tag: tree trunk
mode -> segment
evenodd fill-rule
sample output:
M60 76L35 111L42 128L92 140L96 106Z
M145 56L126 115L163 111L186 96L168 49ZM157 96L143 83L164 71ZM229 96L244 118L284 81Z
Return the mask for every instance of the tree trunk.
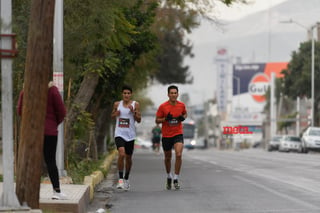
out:
M105 153L107 151L107 147L105 143L105 138L109 130L111 117L112 106L111 104L100 110L98 115L99 115L97 119L96 120L96 141L97 145L98 153L101 154Z
M87 110L91 112L96 125L95 128L95 139L97 147L98 153L100 154L104 154L107 150L107 145L105 139L109 131L110 126L111 122L111 114L113 106L112 96L109 91L110 90L108 90L94 97L95 101L95 103L89 107L91 108Z
M76 120L79 113L87 108L94 94L94 93L99 81L99 75L96 73L88 73L84 78L80 86L80 88L69 110L68 111L66 119L65 131L67 134L65 135L65 139L66 139L64 144L65 148L65 159L69 160L68 159L68 148L70 147L73 137L74 136L72 127Z
M16 185L16 193L21 204L26 202L29 207L34 208L39 208L39 198L41 171L42 166L43 152L44 129L46 109L49 77L52 72L53 31L53 23L55 0L33 0L31 3L31 12L29 24L28 41L25 73L24 80L24 93L21 124L19 144L19 151Z
M87 153L87 159L90 159L91 158L96 161L97 159L98 161L98 156L97 145L95 137L95 131L93 128L91 131L90 129L89 144L89 151Z

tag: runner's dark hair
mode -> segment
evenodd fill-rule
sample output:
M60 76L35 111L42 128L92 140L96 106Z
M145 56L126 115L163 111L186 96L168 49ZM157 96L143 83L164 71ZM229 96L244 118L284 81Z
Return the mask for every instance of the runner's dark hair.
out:
M122 93L124 90L129 90L132 94L132 87L131 87L128 85L123 85L122 89Z
M168 88L168 93L169 93L171 89L176 89L178 93L178 87L174 85L170 85Z

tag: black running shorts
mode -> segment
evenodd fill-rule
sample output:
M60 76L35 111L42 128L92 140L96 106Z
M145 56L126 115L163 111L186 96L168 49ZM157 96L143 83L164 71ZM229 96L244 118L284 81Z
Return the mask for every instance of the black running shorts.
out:
M162 137L162 146L164 151L167 151L172 150L173 147L175 143L184 143L183 136L181 133L180 135L178 135L171 137L167 138L169 137Z
M120 146L125 148L125 152L127 155L131 155L133 154L134 146L134 140L130 141L127 141L125 140L121 137L115 137L115 142L118 150Z

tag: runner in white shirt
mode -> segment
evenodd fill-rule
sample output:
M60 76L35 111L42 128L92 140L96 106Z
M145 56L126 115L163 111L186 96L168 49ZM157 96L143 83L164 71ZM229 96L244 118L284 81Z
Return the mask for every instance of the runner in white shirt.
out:
M129 176L132 164L132 156L134 148L134 141L136 137L136 133L135 122L141 123L140 104L136 101L131 101L132 92L132 88L128 86L123 86L122 91L122 100L114 103L112 112L111 117L116 120L115 137L115 141L118 151L118 163L117 161L119 175L119 179L117 184L117 188L120 189L129 190L130 186L129 181Z

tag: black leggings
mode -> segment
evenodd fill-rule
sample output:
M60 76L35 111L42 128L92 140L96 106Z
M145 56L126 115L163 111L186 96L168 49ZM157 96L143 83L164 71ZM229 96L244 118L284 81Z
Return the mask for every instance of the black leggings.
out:
M43 148L44 154L44 158L47 168L49 175L53 188L54 189L60 189L59 177L58 170L56 163L56 158L57 140L57 136L51 136L45 135L44 142L44 150Z

